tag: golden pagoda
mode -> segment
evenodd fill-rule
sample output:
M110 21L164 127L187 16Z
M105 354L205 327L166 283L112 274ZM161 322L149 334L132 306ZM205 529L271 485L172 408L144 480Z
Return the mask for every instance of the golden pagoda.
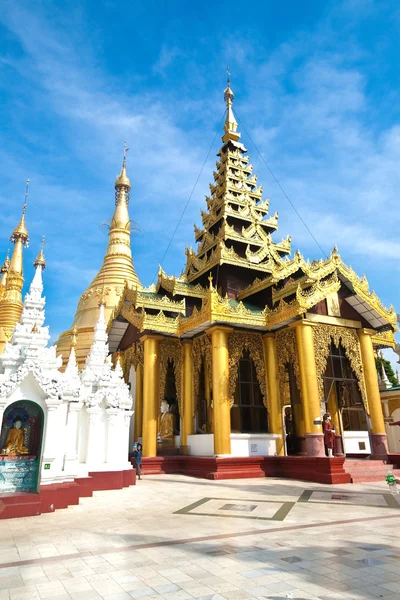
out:
M0 353L4 352L5 342L10 340L15 326L19 320L22 312L22 290L24 281L23 276L23 248L28 246L29 238L25 222L26 203L28 194L29 179L27 182L24 205L23 206L21 219L11 235L10 240L14 245L14 249L10 261L7 256L5 263L1 269L2 275L0 286Z
M297 250L291 258L291 237L275 243L271 237L278 227L278 213L268 217L268 200L264 199L240 136L232 105L234 97L229 80L224 95L227 108L221 147L207 201L207 211L202 212L202 228L195 227L196 250L186 248L186 265L180 277L168 276L160 267L156 286L139 289L136 284L127 283L109 328L111 351L118 352L126 379L135 368L135 440L143 440L143 456L152 458L179 443L178 452L194 454L212 439L208 453L199 456L244 456L239 448L279 455L300 454L311 457L342 456L344 452L371 454L376 458L387 456L386 436L374 359L375 348L393 347L396 316L394 309L384 307L375 293L369 290L368 281L343 263L336 247L328 258L310 263ZM322 417L329 411L335 433L335 446L326 448Z
M72 326L69 330L61 334L56 344L58 354L62 354L64 367L67 362L72 341L76 335L76 356L79 367L83 366L92 343L94 327L98 319L98 307L100 298L103 297L105 301L105 317L108 322L113 315L116 308L120 304L124 288L126 284L133 288L141 288L141 284L134 269L130 244L131 228L131 222L128 209L131 185L126 170L126 149L125 147L122 169L115 181L115 210L109 226L109 239L107 248L101 268L87 289L80 297Z

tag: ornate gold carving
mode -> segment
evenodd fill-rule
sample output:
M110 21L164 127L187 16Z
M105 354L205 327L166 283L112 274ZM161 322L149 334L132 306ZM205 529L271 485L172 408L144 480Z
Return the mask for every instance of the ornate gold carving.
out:
M194 407L194 412L196 412L198 407L200 384L200 378L201 370L204 360L207 364L208 382L204 382L209 386L209 389L212 389L212 370L211 341L209 335L204 334L194 338L192 347L193 365L193 385Z
M379 332L372 336L372 341L374 346L383 347L388 347L395 348L396 343L394 337L394 330L389 330L387 331Z
M166 379L169 360L173 362L174 369L177 398L180 414L182 415L181 395L182 389L182 346L179 340L173 339L163 339L160 343L160 365L159 388L159 405L164 399L165 393Z
M300 397L302 398L300 371L296 338L296 333L294 329L285 328L276 333L276 347L278 363L278 370L279 386L281 406L283 406L285 402L285 384L287 376L286 373L286 368L287 364L292 363L297 386L300 393Z
M326 371L327 363L330 347L332 342L338 347L341 342L352 369L357 379L358 385L365 408L369 415L369 411L365 387L362 361L358 336L355 329L320 324L313 327L313 332L314 346L318 383L320 398L324 398L324 388L323 377Z
M266 381L265 360L262 336L259 334L244 332L233 332L229 334L228 341L229 365L229 390L231 407L233 403L236 385L239 373L239 362L242 355L245 350L249 351L250 356L254 363L258 381L263 399L264 406L268 409L268 405Z

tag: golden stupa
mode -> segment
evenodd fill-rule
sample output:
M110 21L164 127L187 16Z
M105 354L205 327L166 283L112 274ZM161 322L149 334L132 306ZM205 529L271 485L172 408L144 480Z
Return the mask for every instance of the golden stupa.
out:
M16 324L19 320L22 312L22 290L24 281L23 276L23 247L28 247L29 237L25 222L26 202L28 194L28 189L29 181L28 179L21 219L11 235L10 240L14 245L14 249L10 261L8 255L1 269L0 294L0 354L4 352L5 343L11 339L12 333Z
M115 182L115 209L109 228L109 240L102 267L87 289L80 297L72 326L69 330L61 334L56 344L58 354L63 354L63 364L67 362L72 342L76 339L76 344L75 348L77 361L81 368L84 364L92 342L94 327L98 319L99 302L102 298L105 303L105 317L108 322L119 304L126 284L132 287L142 287L134 268L130 244L131 224L128 208L131 185L126 170L126 150L125 150L122 168Z

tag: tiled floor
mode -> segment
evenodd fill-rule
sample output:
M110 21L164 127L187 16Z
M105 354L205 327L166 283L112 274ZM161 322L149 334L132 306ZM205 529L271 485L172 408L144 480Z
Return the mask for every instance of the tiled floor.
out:
M96 493L94 498L81 500L80 506L37 517L0 521L0 600L70 599L83 600L89 599L128 600L132 598L242 600L258 598L280 598L334 600L353 598L359 600L382 598L392 600L400 598L400 501L389 494L385 483L341 486L326 486L285 480L265 479L214 482L174 475L145 477L134 487L118 491Z

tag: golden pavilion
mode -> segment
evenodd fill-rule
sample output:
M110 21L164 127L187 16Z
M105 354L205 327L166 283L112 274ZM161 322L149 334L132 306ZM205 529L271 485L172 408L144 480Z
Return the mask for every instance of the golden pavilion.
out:
M393 347L396 316L394 309L384 307L375 293L370 291L368 282L343 263L337 248L324 260L309 262L298 251L291 256L291 238L275 241L272 237L278 227L278 214L269 215L269 201L264 198L240 135L232 106L234 96L229 81L224 96L227 108L221 147L206 202L207 210L201 212L202 225L194 228L196 248L186 248L186 265L180 277L168 276L160 266L156 285L144 288L135 280L127 280L115 306L115 295L109 308L113 311L108 325L112 351L118 354L126 376L135 387L134 441L143 441L143 456L148 457L176 452L200 456L238 456L295 454L309 456L325 456L322 415L330 413L335 435L334 456L346 455L385 457L387 452L385 428L375 365L376 348Z

